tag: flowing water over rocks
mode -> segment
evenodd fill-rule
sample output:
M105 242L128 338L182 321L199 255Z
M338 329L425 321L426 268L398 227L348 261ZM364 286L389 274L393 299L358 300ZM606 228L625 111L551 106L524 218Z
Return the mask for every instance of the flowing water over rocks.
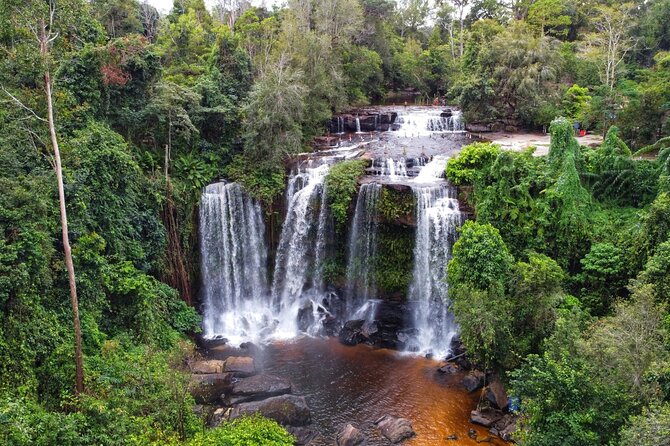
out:
M443 358L450 354L458 328L450 312L446 269L464 214L458 209L457 190L445 181L444 170L452 149L426 155L424 148L407 150L412 141L431 142L431 152L444 143L434 135L460 135L462 126L459 112L408 109L333 120L332 126L339 134L354 125L359 142L313 155L301 155L288 180L285 195L286 212L272 265L268 265L268 245L261 207L236 184L213 183L204 190L200 212L204 323L205 339L225 339L229 347L248 341L261 344L260 374L240 384L222 381L229 388L226 400L238 415L257 409L272 414L285 403L295 408L293 426L309 423L309 406L313 425L323 441L314 442L311 428L294 428L313 445L331 444L348 423L355 423L346 431L355 437L358 429L371 445L386 444L380 433L409 435L409 422L418 434L406 444L433 445L459 438L457 444L475 444L467 435L467 417L474 398L451 384L450 378L436 376L437 363L420 357ZM363 156L371 159L351 207L350 226L343 232L336 231L329 205L325 180L334 162ZM378 274L391 254L396 268L405 269L408 279L402 289L390 294L380 289L379 277L387 287L399 279ZM387 126L393 130L366 141L360 126ZM228 361L218 368L217 363L200 364L200 370L213 370L223 377L230 374ZM372 427L383 415L392 415L381 429ZM404 351L371 350L360 343ZM404 251L408 254L405 264L397 265ZM261 389L261 401L249 389ZM297 397L281 394L291 388ZM406 239L411 246L396 245ZM208 381L196 375L195 381ZM376 156L381 147L385 154Z

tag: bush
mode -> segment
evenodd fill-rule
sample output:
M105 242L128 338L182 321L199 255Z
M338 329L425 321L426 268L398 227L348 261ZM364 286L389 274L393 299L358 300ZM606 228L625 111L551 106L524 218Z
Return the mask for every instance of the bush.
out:
M359 178L365 173L366 162L362 160L349 160L335 165L330 170L325 179L325 185L328 202L338 230L342 229L346 223L351 203L357 188Z
M294 443L294 438L276 422L257 415L250 417L245 417L237 419L231 422L225 423L215 429L198 434L192 440L187 443L188 446L292 446Z
M446 169L447 178L455 185L474 184L477 179L488 172L488 168L495 160L500 152L500 148L497 144L478 142L464 147L463 147L457 158L449 159Z

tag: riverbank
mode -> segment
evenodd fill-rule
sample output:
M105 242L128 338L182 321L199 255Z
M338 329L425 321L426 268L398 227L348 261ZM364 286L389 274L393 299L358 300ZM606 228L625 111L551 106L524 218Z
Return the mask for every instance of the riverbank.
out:
M455 373L442 373L438 371L440 362L386 349L375 349L365 345L344 346L334 338L299 337L291 341L269 344L263 347L247 346L241 349L215 343L205 344L202 352L208 360L225 360L231 357L239 358L244 354L253 359L253 370L247 361L235 360L238 366L247 363L242 375L272 376L275 382L290 382L286 396L292 401L305 402L310 415L301 414L299 421L309 418L311 423L299 427L298 432L307 437L309 446L330 446L336 443L337 434L349 423L361 431L369 446L385 446L391 444L382 434L375 422L385 415L408 419L416 435L402 443L409 446L457 445L474 446L483 442L494 445L507 444L483 427L470 423L470 411L475 409L479 398L479 390L468 392L461 383L466 374L463 370ZM224 410L218 413L236 414L236 409ZM223 407L223 400L217 400L216 404ZM305 412L300 402L298 412Z

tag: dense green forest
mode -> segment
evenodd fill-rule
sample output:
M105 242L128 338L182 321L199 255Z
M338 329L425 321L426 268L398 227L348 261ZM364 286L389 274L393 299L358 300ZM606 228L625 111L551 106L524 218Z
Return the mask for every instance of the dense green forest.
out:
M551 128L552 144L548 157L506 152L484 142L469 146L447 166L448 178L466 192L477 219L464 225L449 271L454 310L470 355L482 365L498 371L524 401L525 420L518 440L525 445L653 445L670 432L670 316L670 1L569 0L288 0L288 5L267 10L236 1L220 1L209 11L202 0L179 0L165 17L149 4L130 0L0 0L0 443L14 445L275 444L291 444L291 437L276 424L259 418L244 419L207 432L193 409L183 365L195 348L188 336L199 332L196 211L202 187L221 176L239 182L262 203L269 219L278 219L277 201L285 186L285 161L290 155L310 150L312 138L323 133L333 112L410 96L428 104L437 99L461 107L467 123L510 130ZM75 336L68 269L69 244L75 272L83 356L83 390L76 385ZM599 149L581 148L573 137L572 122L607 136ZM62 170L70 243L62 238L57 174ZM644 161L632 157L636 150L649 155Z

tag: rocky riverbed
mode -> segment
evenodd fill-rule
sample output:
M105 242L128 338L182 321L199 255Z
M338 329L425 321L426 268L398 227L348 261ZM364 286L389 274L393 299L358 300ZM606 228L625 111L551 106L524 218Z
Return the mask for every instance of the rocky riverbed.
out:
M210 341L202 344L203 358L190 364L192 374L191 389L198 403L196 410L214 427L223 421L258 412L279 422L295 435L299 444L314 446L347 445L381 446L400 443L413 446L497 444L505 444L501 437L508 438L514 424L513 418L505 412L506 396L503 388L480 372L465 370L469 365L462 357L451 363L442 363L385 349L375 349L365 345L345 346L334 338L313 338L305 337L282 343L273 343L262 348L248 343L236 349L222 342ZM478 411L477 406L480 395L484 396L484 405Z

